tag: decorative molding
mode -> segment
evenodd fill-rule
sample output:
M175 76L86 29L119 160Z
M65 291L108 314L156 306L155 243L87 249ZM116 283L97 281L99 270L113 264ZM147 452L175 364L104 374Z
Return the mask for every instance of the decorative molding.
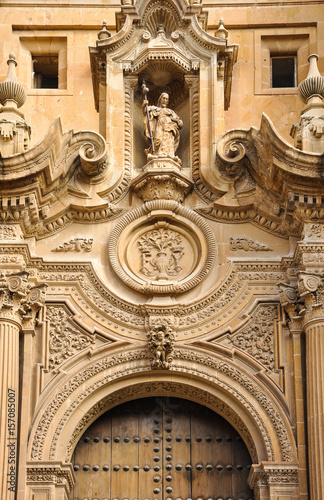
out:
M71 464L64 464L56 462L37 463L33 462L29 462L27 465L27 484L30 486L36 485L40 485L44 486L50 484L64 486L67 494L69 494L71 491L75 482L74 472Z
M262 462L260 465L253 464L248 481L250 488L254 490L263 486L274 485L291 485L295 488L298 484L299 480L298 476L299 472L297 464L277 463ZM296 490L290 493L297 493Z
M215 203L206 207L200 207L195 210L196 212L209 219L220 222L236 224L249 222L259 228L277 236L288 239L289 236L300 236L302 232L302 226L299 220L290 221L286 220L282 220L277 216L270 214L270 216L264 212L260 212L260 209L253 206L230 206L220 205L215 202Z
M256 251L254 252L263 251L272 251L272 249L265 245L257 243L250 239L244 237L240 237L236 238L231 237L230 240L230 249L233 251L243 250L246 251Z
M67 242L66 242L52 250L52 252L69 252L71 251L80 252L83 250L87 252L91 252L92 251L93 239L91 238L86 238L78 237L72 239Z

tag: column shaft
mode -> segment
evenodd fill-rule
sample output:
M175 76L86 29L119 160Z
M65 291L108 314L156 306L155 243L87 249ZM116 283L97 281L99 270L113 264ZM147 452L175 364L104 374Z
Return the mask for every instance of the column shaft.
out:
M0 320L0 377L1 399L0 441L0 470L1 474L0 491L1 500L14 500L16 491L17 471L17 461L18 451L17 447L18 429L18 408L19 386L19 326L15 323L4 320Z
M305 326L306 340L306 357L307 403L308 452L310 484L310 496L311 500L323 500L324 496L324 321L321 323L317 322L312 322Z

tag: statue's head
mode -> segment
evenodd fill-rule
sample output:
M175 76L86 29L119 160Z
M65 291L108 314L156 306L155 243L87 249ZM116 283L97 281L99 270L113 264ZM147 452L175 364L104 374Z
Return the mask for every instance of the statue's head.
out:
M168 93L164 92L162 92L158 100L158 106L161 107L166 107L168 105L169 101L169 97Z

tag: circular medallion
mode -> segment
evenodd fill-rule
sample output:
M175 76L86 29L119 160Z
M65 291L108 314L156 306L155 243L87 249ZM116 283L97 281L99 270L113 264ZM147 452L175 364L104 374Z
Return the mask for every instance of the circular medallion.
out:
M185 292L200 283L208 272L215 258L215 242L213 234L204 219L194 212L173 201L160 200L148 202L138 209L131 211L121 219L112 232L109 245L109 256L112 267L121 280L134 289L144 293L165 294Z

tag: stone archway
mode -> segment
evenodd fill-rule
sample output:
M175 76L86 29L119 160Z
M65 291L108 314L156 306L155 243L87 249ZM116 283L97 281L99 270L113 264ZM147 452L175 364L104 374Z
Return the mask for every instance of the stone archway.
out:
M263 491L262 499L269 499L273 491L284 491L293 498L298 490L298 470L296 448L286 415L280 408L275 396L263 382L216 353L206 355L201 351L188 349L184 350L175 349L172 370L151 370L147 350L111 351L108 357L99 352L97 358L89 361L82 371L66 376L59 387L48 388L47 397L48 405L36 416L30 439L27 487L32 493L45 486L42 477L47 477L55 499L68 499L75 480L71 458L80 437L95 420L110 409L128 401L150 396L175 396L201 404L225 418L239 433L248 448L253 463L249 479L250 486L257 492Z

